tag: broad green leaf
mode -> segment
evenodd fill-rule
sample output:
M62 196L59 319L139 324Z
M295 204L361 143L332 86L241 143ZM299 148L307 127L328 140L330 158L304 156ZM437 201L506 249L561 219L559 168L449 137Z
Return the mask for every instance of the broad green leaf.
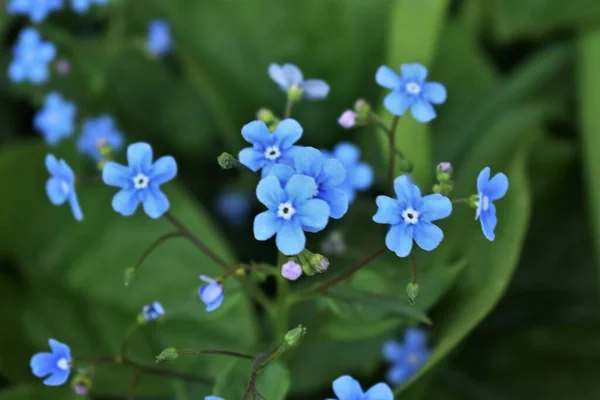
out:
M23 385L8 388L0 391L0 400L23 400L27 399L44 400L78 400L83 398L77 395L71 388L59 387L44 387L41 383L38 385L33 385L29 386Z
M241 399L245 393L249 380L251 368L251 362L244 360L234 360L227 366L217 378L214 389L214 395L227 399ZM274 362L258 375L256 386L257 390L266 398L270 400L285 400L290 384L289 372L281 362Z

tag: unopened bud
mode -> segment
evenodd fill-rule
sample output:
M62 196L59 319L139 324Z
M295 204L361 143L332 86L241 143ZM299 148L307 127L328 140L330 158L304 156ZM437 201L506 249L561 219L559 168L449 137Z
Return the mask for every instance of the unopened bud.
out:
M301 276L303 272L302 268L297 262L293 261L289 261L284 264L283 265L281 269L281 273L283 277L289 280L296 280Z
M87 376L83 375L78 375L73 379L72 383L72 387L76 394L80 396L84 396L88 393L92 386L92 382L91 381Z
M339 118L338 121L339 125L346 129L350 129L356 125L356 115L354 111L350 110L345 110Z
M306 328L304 326L300 325L295 328L289 331L285 334L284 340L286 344L290 347L293 347L298 345L302 339L306 332Z
M128 267L125 271L124 278L124 282L125 286L129 286L137 276L137 270L133 267Z
M322 255L313 253L305 249L298 255L298 259L301 263L302 269L306 275L311 276L317 273L321 273L326 271L330 264L328 259Z
M232 169L236 167L236 161L234 157L230 153L224 152L217 158L220 167L225 170Z
M452 165L448 162L442 162L437 166L436 171L437 178L438 182L443 183L447 183L451 181L453 172Z
M412 161L408 160L401 160L399 164L399 167L402 172L406 174L411 173L414 169L414 165Z
M267 125L278 124L279 120L271 110L264 108L262 108L258 110L257 115L257 119L263 122Z
M356 114L356 125L367 125L369 122L369 115L371 111L371 107L369 103L362 99L358 99L354 105L354 110Z
M177 349L173 347L169 347L171 348L167 348L160 353L156 358L155 362L158 363L166 361L173 361L179 358L179 353Z
M416 283L411 282L406 285L406 293L408 298L411 305L415 305L416 299L419 293L419 285Z
M295 84L288 89L287 97L288 95L288 101L294 103L292 102L296 102L300 100L303 94L303 89L299 86Z

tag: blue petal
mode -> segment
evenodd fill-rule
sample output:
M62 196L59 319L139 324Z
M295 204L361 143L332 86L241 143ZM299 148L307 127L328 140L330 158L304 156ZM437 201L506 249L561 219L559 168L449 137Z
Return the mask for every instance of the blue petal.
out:
M41 60L45 63L49 62L55 58L56 54L56 48L53 44L49 42L45 42L40 45L38 49L38 55Z
M25 69L23 64L16 59L11 62L11 63L9 67L8 72L9 79L13 82L21 82L25 79L26 73L26 69Z
M298 175L298 174L291 177L288 182L285 186L285 191L287 195L287 200L291 202L294 206L298 206L302 201L310 199L317 193L317 184L313 178L305 175Z
M422 92L422 96L428 101L434 104L440 104L445 102L447 98L447 92L445 87L441 83L435 82L428 82L423 84Z
M170 156L163 156L156 161L152 166L148 176L153 184L160 185L173 179L177 174L177 164L174 158Z
M120 190L113 198L111 204L114 210L122 215L126 216L130 216L135 212L141 201L140 197L138 196L137 189L132 188Z
M77 198L76 192L73 190L71 194L68 199L70 207L72 211L74 218L78 221L82 221L83 219L83 214Z
M430 122L432 120L436 117L436 113L432 105L428 102L424 100L419 100L411 106L411 112L414 118L418 121L424 123Z
M490 241L494 241L495 237L495 233L494 233L497 222L496 209L494 204L490 204L487 211L482 211L480 218L481 226L485 237Z
M284 187L292 176L296 174L296 171L291 167L287 165L283 164L276 164L269 171L268 175L277 177L282 187Z
M411 367L405 364L397 364L388 370L387 374L387 380L394 385L399 385L403 383L409 379L414 373Z
M283 222L281 228L278 232L276 238L276 244L279 250L285 255L290 256L298 254L305 248L306 240L304 233L297 218L294 218Z
M403 352L403 348L401 344L397 341L389 340L384 343L383 348L383 355L384 359L390 362L397 362L402 356Z
M207 305L216 301L223 295L223 288L221 284L217 282L201 287L199 292L201 300Z
M224 297L223 295L222 295L213 302L207 305L206 310L207 312L211 312L215 310L219 307L220 307L223 301Z
M402 210L398 201L387 196L381 195L376 197L376 202L378 209L376 213L372 218L374 222L382 224L387 224L396 225L402 221L401 216Z
M485 186L484 194L492 201L497 200L505 196L509 186L508 179L506 175L502 173L497 173Z
M330 210L330 216L335 219L341 218L345 215L347 211L349 206L349 202L347 197L344 192L336 188L330 188L326 187L320 189L317 198L324 200L329 206Z
M483 193L485 190L490 178L490 168L488 167L484 167L480 172L477 179L477 187L478 193Z
M37 65L33 65L29 71L29 80L35 84L39 84L45 82L48 78L48 70L45 64L41 64Z
M278 84L283 91L287 91L288 89L287 79L286 78L283 70L281 66L275 63L271 63L268 68L268 73L271 78L274 82Z
M414 233L414 239L419 247L426 251L431 251L438 247L442 240L444 236L442 230L431 222L423 221L419 221L416 225Z
M352 184L356 189L361 190L365 190L369 188L372 184L373 180L373 169L369 164L365 163L359 163L353 168L349 174Z
M33 374L37 377L41 378L46 376L52 372L57 369L57 357L53 353L43 352L41 353L37 353L31 358L30 362L30 366Z
M332 384L334 393L338 398L340 400L351 400L362 399L362 395L364 394L359 382L350 376L346 375L338 378Z
M56 157L52 154L47 154L45 158L45 164L46 168L50 174L54 176L60 174L60 169L58 161Z
M376 73L375 79L378 84L383 87L390 89L394 89L399 86L400 81L400 77L395 71L390 68L386 66L380 66Z
M215 396L207 396L206 395L205 400L223 400L225 399Z
M268 208L276 210L278 206L282 203L286 201L286 195L280 184L279 180L274 176L267 176L260 181L257 186L256 190L256 194L259 201Z
M365 394L364 400L394 400L394 396L392 390L387 384L383 383L378 383L369 389Z
M432 194L423 197L421 204L418 210L419 212L419 219L430 222L448 217L452 211L452 203L448 198L440 194Z
M62 370L57 368L50 376L43 381L45 385L50 386L59 386L65 383L68 379L70 372L70 368L66 370Z
M293 84L299 85L303 80L303 75L300 69L296 65L287 63L283 65L282 69L287 83L288 88Z
M74 175L73 171L70 167L65 161L61 159L58 162L59 175L68 182L68 183L73 184L75 176Z
M417 328L408 328L405 332L404 337L404 341L407 346L415 348L422 347L426 345L427 336L425 332L421 329Z
M412 103L412 97L398 91L393 91L384 98L384 104L385 108L393 114L397 116L401 116L406 113L407 110Z
M322 230L326 227L330 213L330 207L325 201L318 199L312 199L304 202L296 208L296 215L303 229L310 232L318 232Z
M243 126L241 133L245 140L250 143L254 144L258 144L264 147L271 145L274 141L273 134L269 130L267 126L264 122L259 120L255 120Z
M400 257L406 257L410 254L413 244L414 229L412 225L401 223L402 224L393 225L388 232L385 239L386 245L390 250L395 252Z
M394 189L400 203L408 206L415 207L417 203L421 200L421 193L419 188L414 184L410 180L407 176L403 175L404 176L397 177L394 181Z
M133 186L133 182L130 173L129 168L125 166L118 164L114 162L109 162L105 164L102 170L102 178L104 183L108 185L123 188L129 188Z
M346 178L346 170L343 164L339 160L335 159L327 159L323 164L322 168L321 179L321 183L325 186L330 186L332 187L340 185Z
M278 124L273 133L276 142L281 150L285 150L291 148L301 137L303 132L303 128L301 126L296 120L292 119L285 119Z
M330 89L328 84L325 81L316 79L305 80L301 85L303 91L303 95L308 99L323 99L327 97Z
M294 151L294 165L297 173L315 178L315 180L319 177L323 166L324 157L322 155L320 151L312 147L300 147Z
M147 215L154 219L161 217L169 208L170 204L167 197L158 187L148 186L146 189L141 191L142 196L143 208Z
M241 150L238 155L238 158L241 164L242 164L254 172L255 172L264 167L267 162L267 160L264 155L264 152L252 147L248 147Z
M334 158L338 159L344 166L348 167L353 165L358 162L360 156L360 152L359 148L355 145L349 142L344 141L337 144L334 149L333 154Z
M69 193L72 189L70 186L69 189L66 193L63 189L64 180L57 178L53 177L48 179L46 183L46 192L51 203L56 206L64 204L68 197Z
M140 142L129 145L127 151L127 158L129 166L136 173L142 173L147 174L150 169L152 165L153 154L151 146L147 143Z
M253 227L255 239L262 241L270 239L273 236L282 228L283 220L273 211L266 211L259 214L255 217Z
M419 83L423 83L427 77L428 72L426 67L421 64L415 63L410 64L402 64L401 66L402 78L413 80Z

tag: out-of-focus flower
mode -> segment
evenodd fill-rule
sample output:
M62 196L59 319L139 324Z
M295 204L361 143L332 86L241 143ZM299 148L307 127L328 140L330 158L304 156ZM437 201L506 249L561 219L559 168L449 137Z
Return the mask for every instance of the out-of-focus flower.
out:
M39 84L45 82L49 76L48 64L53 60L56 54L56 50L54 44L42 41L40 34L35 28L25 28L19 35L17 42L13 50L13 59L9 66L8 75L11 81L16 82L23 82L28 81L34 84Z
M50 145L55 145L62 139L71 136L74 131L74 121L76 113L76 107L74 103L67 101L57 92L51 92L46 97L43 106L34 117L34 126L42 135L46 143Z
M356 113L351 110L347 110L342 113L343 114L339 117L338 122L343 128L348 129L353 128L356 124Z
M83 218L83 214L78 201L75 189L75 177L73 172L69 165L63 159L59 160L52 154L48 154L45 159L46 168L51 175L46 184L46 192L52 204L57 206L68 202L72 211L74 218L80 222Z
M207 283L209 285L204 285L199 288L199 296L201 300L206 306L206 311L211 312L215 310L222 304L224 296L223 292L223 288L222 284L218 281L214 279L207 276L201 275L200 279Z
M96 4L97 5L105 5L110 1L108 0L71 0L71 5L73 10L77 13L83 13L88 11L92 5Z
M124 138L122 133L116 129L113 118L107 115L103 115L95 118L87 118L83 123L82 128L82 132L77 142L77 147L79 151L89 156L95 161L100 161L103 157L101 151L103 147L107 147L114 151L122 149L124 142Z
M411 378L425 363L430 355L427 345L427 338L425 332L418 328L410 328L405 331L403 342L389 341L385 342L383 346L383 355L386 360L392 364L388 371L387 376L389 382L395 385L399 385Z
M322 152L328 156L334 158L340 161L346 170L346 178L337 187L345 194L348 199L349 203L353 202L356 196L356 192L366 190L372 185L373 179L373 172L372 167L368 164L360 161L360 151L357 146L349 142L339 142L334 148L332 153Z
M172 42L169 24L161 20L154 20L149 23L148 28L147 50L154 56L159 57L164 55L170 51L172 47Z
M159 318L166 313L165 312L165 311L161 304L157 301L154 301L153 303L144 306L142 312L145 320L147 321L151 321L155 320Z
M363 390L359 382L350 376L346 375L338 378L333 382L333 390L337 398L327 400L393 400L394 396L390 387L384 383L378 383L365 392Z
M291 91L298 91L300 97L304 97L308 99L321 99L326 98L329 92L329 86L325 81L318 79L311 79L305 80L301 71L295 64L285 64L281 65L274 63L269 65L268 73L272 80L279 85L281 89L289 95Z
M41 22L52 12L61 9L63 6L63 0L9 0L6 6L6 12L10 14L23 15L28 15L32 22L37 23Z
M216 209L218 213L233 225L240 225L246 218L250 210L250 196L246 193L239 191L226 191L221 193L217 196L216 203Z

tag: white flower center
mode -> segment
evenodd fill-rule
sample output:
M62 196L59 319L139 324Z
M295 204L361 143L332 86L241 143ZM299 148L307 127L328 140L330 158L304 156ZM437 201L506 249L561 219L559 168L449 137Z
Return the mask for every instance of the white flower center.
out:
M140 173L133 178L134 187L137 189L144 189L147 187L149 182L149 178L145 175L144 175Z
M289 220L296 212L295 208L294 208L290 202L285 202L287 203L281 203L278 207L278 216L286 220Z
M405 223L409 224L413 224L413 225L417 223L419 219L418 220L419 213L415 210L413 208L409 207L402 212L402 216L404 220Z
M60 358L57 363L58 368L62 369L60 370L65 370L69 369L69 361L65 358Z
M70 190L70 186L69 185L66 181L61 181L61 188L65 194L68 194Z
M274 146L267 147L264 154L266 159L272 160L276 160L282 155L278 146L274 145Z
M421 87L418 83L414 82L408 82L405 86L406 91L411 94L416 95L418 95L421 91Z

